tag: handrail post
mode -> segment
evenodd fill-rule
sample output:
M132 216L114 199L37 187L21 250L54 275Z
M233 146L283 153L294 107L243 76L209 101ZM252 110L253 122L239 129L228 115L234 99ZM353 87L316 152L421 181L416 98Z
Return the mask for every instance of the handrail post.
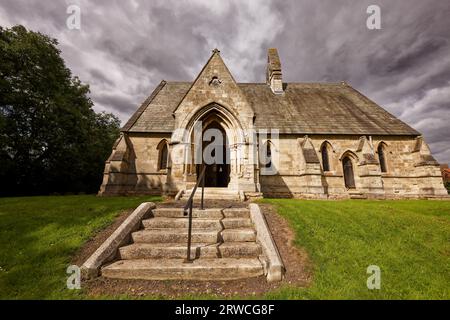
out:
M188 201L184 208L183 213L184 216L188 215L188 239L187 254L187 258L183 261L186 263L191 263L193 262L191 258L191 249L192 227L192 220L193 204L195 193L201 182L202 184L202 190L201 209L203 210L204 209L204 205L203 201L204 195L205 173L206 168L207 167L203 166L200 177L199 178L195 186L192 191Z
M201 202L201 210L204 210L204 195L205 179L205 174L202 169L203 176L202 174L202 185ZM205 165L202 166L204 166L203 170L205 167Z
M185 261L185 263L190 263L192 262L191 257L191 244L192 226L192 216L193 204L193 200L191 200L189 204L188 226L188 238L187 253L187 257Z

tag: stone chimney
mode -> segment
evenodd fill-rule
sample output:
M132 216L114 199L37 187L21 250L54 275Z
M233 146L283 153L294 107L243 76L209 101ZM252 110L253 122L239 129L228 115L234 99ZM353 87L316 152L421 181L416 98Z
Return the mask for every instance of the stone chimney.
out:
M283 94L283 86L282 77L281 64L277 49L275 48L269 48L268 51L268 59L267 68L266 81L267 83L275 94Z

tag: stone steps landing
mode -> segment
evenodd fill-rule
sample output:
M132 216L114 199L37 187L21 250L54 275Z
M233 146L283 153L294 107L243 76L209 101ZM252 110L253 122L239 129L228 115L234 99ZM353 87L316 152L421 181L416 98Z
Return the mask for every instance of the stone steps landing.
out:
M240 200L239 192L235 190L231 190L227 188L205 188L204 195L204 199L211 200ZM181 199L184 199L182 200L188 199L191 195L192 190L186 190L183 195ZM201 188L198 188L194 197L195 200L201 199Z
M182 208L160 208L152 210L151 218L142 220L141 230L131 233L132 243L119 248L118 256L119 260L102 268L102 276L114 278L162 280L177 279L210 280L228 280L259 276L264 273L263 264L260 259L262 252L260 244L256 242L256 232L248 208L242 208L193 210L191 256L193 263L182 263L187 254L188 226L188 218L184 216Z
M225 209L207 209L203 210L197 209L193 209L192 214L193 218L207 219L211 219L238 218L250 218L249 210L246 208L227 208ZM158 217L173 218L185 218L183 208L157 208L159 209L154 209L152 214L154 218Z

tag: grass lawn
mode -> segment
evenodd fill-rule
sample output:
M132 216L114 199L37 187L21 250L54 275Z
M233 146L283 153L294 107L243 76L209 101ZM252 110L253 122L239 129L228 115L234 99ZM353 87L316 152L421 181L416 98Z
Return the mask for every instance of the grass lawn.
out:
M137 207L141 203L145 201L156 201L160 198L144 197L123 197L101 198L91 195L84 196L58 196L15 198L0 198L0 299L41 299L64 298L82 298L82 292L66 290L66 270L74 253L87 240L97 231L107 226L123 210Z
M264 298L277 299L450 299L450 201L312 201L267 199L261 201L275 205L279 213L288 220L296 234L296 245L305 248L312 260L313 280L308 288L285 287L266 294ZM93 196L52 196L48 197L9 198L0 199L0 299L38 299L85 298L83 291L71 291L66 289L66 269L76 251L97 231L108 225L122 210L137 207L142 201L158 201L160 198L136 197L100 198ZM370 264L381 267L381 290L368 290L365 284L369 275L365 272ZM213 298L206 295L185 298Z
M285 287L275 292L270 293L265 297L277 299L450 299L450 201L312 201L268 199L262 201L275 205L279 213L288 220L296 234L296 244L306 249L313 263L313 281L310 287L304 289ZM366 272L368 265L378 265L381 269L381 290L368 290L366 284L368 276Z

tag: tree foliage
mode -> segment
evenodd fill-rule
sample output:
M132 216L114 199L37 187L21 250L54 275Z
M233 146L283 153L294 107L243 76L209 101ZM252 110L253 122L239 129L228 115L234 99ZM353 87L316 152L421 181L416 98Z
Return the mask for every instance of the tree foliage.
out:
M23 26L16 26L9 29L0 28L0 194L7 195L42 194L76 192L95 192L100 185L105 160L111 151L111 147L118 135L120 122L116 116L104 113L96 114L93 109L93 104L89 96L89 87L81 82L77 77L73 77L60 55L56 40L42 34L26 30Z

